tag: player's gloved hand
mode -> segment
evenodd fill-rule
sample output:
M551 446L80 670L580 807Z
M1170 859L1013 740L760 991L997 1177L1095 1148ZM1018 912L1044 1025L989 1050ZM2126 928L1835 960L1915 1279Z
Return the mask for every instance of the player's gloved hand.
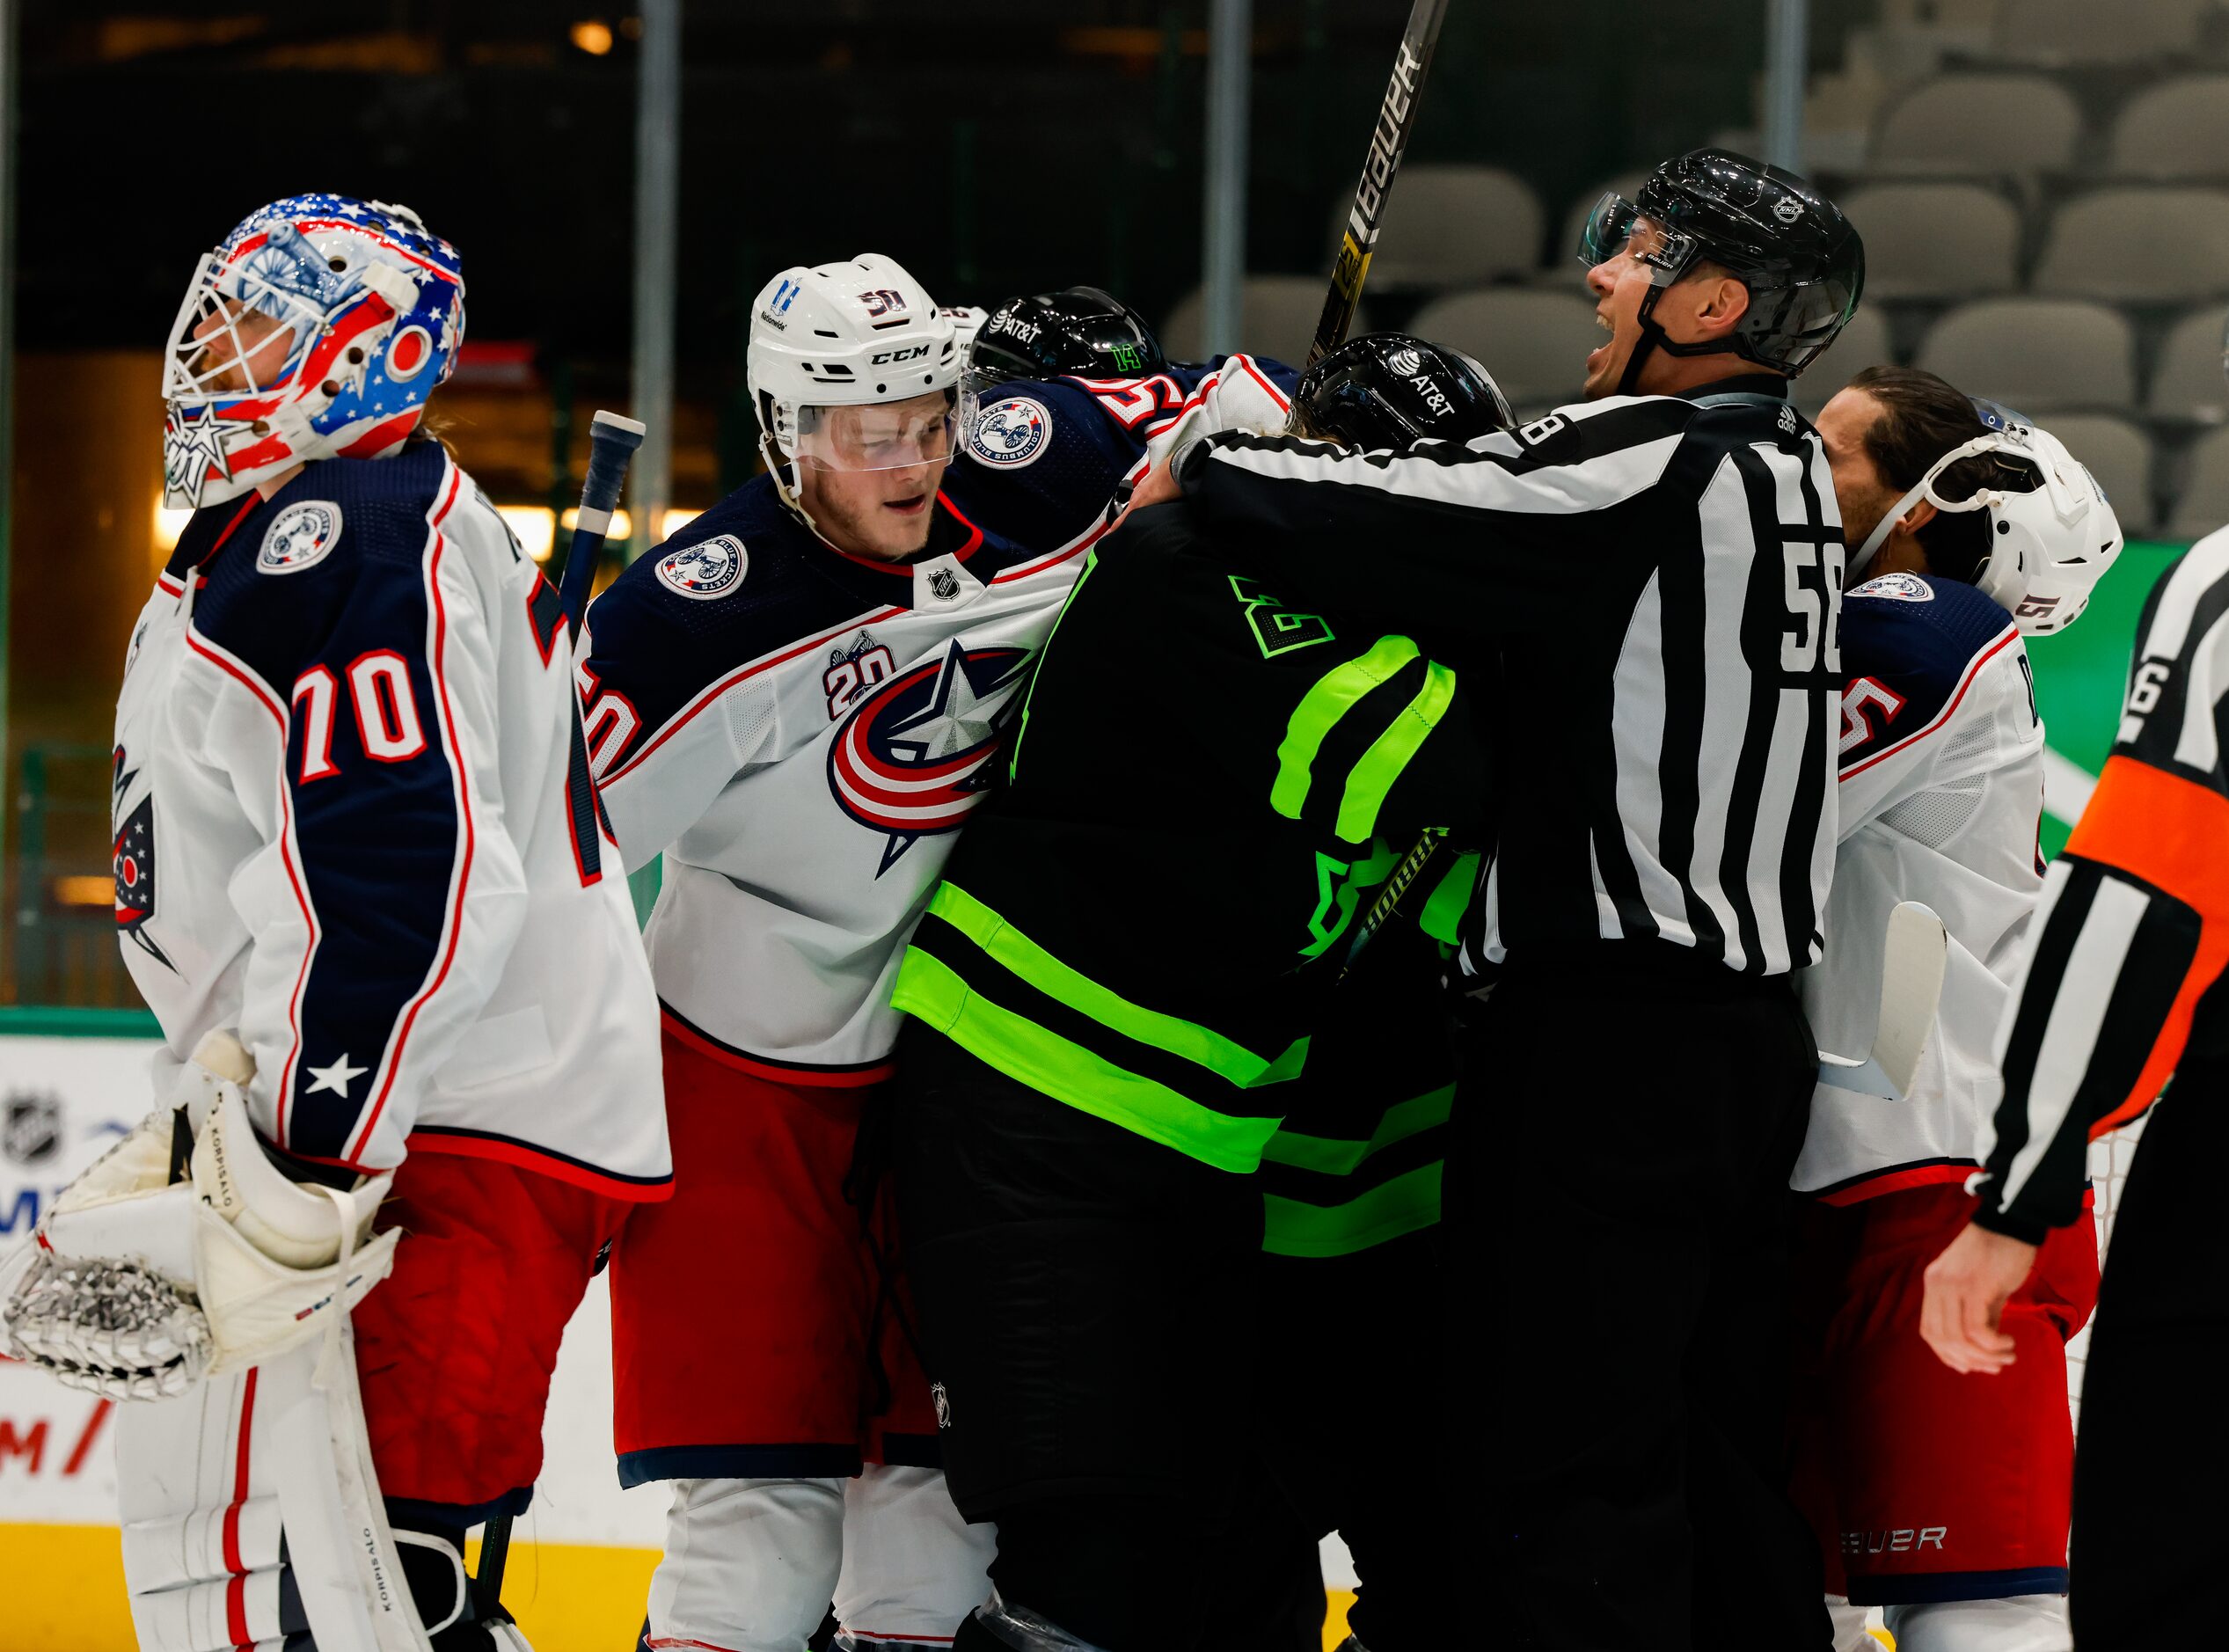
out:
M2001 1313L2011 1295L2024 1283L2035 1265L2039 1247L1970 1223L1926 1268L1920 1327L1922 1336L1944 1363L1958 1372L1997 1374L2014 1362L2014 1340L2000 1327Z

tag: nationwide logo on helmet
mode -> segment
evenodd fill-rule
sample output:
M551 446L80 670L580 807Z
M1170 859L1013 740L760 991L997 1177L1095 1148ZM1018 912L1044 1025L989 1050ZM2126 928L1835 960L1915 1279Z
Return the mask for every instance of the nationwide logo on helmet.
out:
M834 799L849 818L888 837L876 876L888 870L920 837L953 832L965 823L994 779L996 759L1016 707L1015 696L1029 657L1027 650L1008 647L968 648L954 639L941 657L914 667L874 688L838 728L831 742L827 771Z
M733 535L722 535L670 552L657 563L656 573L659 579L670 588L691 600L710 600L720 597L741 582L747 567L747 553L743 543Z
M995 468L1016 470L1033 463L1045 450L1050 430L1050 414L1041 403L1026 397L1015 397L983 406L968 433L968 446L978 460Z
M303 571L325 558L340 537L342 523L341 509L334 501L308 501L291 506L279 515L267 533L257 562L259 573L282 574Z

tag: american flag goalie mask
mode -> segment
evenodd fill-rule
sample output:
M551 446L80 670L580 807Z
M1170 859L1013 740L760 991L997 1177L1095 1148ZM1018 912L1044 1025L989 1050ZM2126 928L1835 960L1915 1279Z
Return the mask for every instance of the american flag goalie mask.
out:
M172 328L165 354L165 503L192 509L232 499L289 466L327 457L377 457L396 450L418 425L431 391L449 376L464 337L464 286L458 253L405 207L318 193L283 199L254 212L200 262Z

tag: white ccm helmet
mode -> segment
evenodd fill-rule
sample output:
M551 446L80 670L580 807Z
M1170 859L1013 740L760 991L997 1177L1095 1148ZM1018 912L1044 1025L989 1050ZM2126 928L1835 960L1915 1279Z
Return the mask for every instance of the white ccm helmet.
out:
M1997 404L1975 397L1974 408L1990 431L1948 452L1889 509L1852 560L1858 579L1903 514L1923 497L1942 512L1985 511L1990 551L1974 575L1975 587L2011 613L2022 636L2050 635L2065 629L2084 612L2094 588L2126 542L2116 514L2091 472L2056 437ZM1947 500L1935 492L1935 483L1946 470L1963 459L1990 453L2024 463L2038 479L2033 488L2016 490L1984 486L1963 500Z
M946 459L952 455L962 352L951 313L939 310L920 283L893 259L864 252L846 261L785 270L763 289L754 303L747 357L747 384L761 424L761 451L786 501L799 510L796 469L806 464L837 470L889 469ZM864 435L829 415L838 409L905 401L937 391L947 392L943 416Z

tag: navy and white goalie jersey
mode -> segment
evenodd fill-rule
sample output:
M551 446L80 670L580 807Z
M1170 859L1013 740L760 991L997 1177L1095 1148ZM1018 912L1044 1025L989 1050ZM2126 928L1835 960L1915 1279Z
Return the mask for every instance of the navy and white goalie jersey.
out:
M1862 1056L1876 1032L1886 921L1899 901L1920 901L1940 914L1948 932L1948 956L1939 1011L1909 1095L1895 1100L1820 1084L1794 1186L1844 1202L1924 1182L1962 1181L1976 1166L1979 1137L2002 1092L1991 1049L2043 882L2036 841L2043 800L2044 730L2035 707L2028 661L2010 615L1970 584L1898 573L1874 579L1845 596L1839 625L1844 685L1838 784L1839 838L1826 922L1824 961L1799 977L1820 1049Z
M937 496L927 552L903 565L851 556L829 546L782 504L769 478L757 478L628 568L593 605L583 637L581 673L592 766L628 866L665 853L662 890L647 932L653 976L672 1032L719 1060L777 1078L822 1084L868 1083L884 1075L900 1019L888 1004L898 955L939 876L955 834L992 783L1027 671L1085 559L1165 445L1211 419L1282 423L1286 405L1275 375L1240 357L1144 382L1009 382L984 403Z
M116 916L128 967L164 1029L157 1093L208 1030L234 1027L257 1062L248 1104L259 1130L280 1149L311 1160L376 1171L426 1151L503 1159L625 1199L662 1198L670 1187L654 998L613 847L599 828L557 596L475 486L436 443L378 461L332 458L310 465L267 502L256 495L197 512L136 623L119 702L113 759Z

